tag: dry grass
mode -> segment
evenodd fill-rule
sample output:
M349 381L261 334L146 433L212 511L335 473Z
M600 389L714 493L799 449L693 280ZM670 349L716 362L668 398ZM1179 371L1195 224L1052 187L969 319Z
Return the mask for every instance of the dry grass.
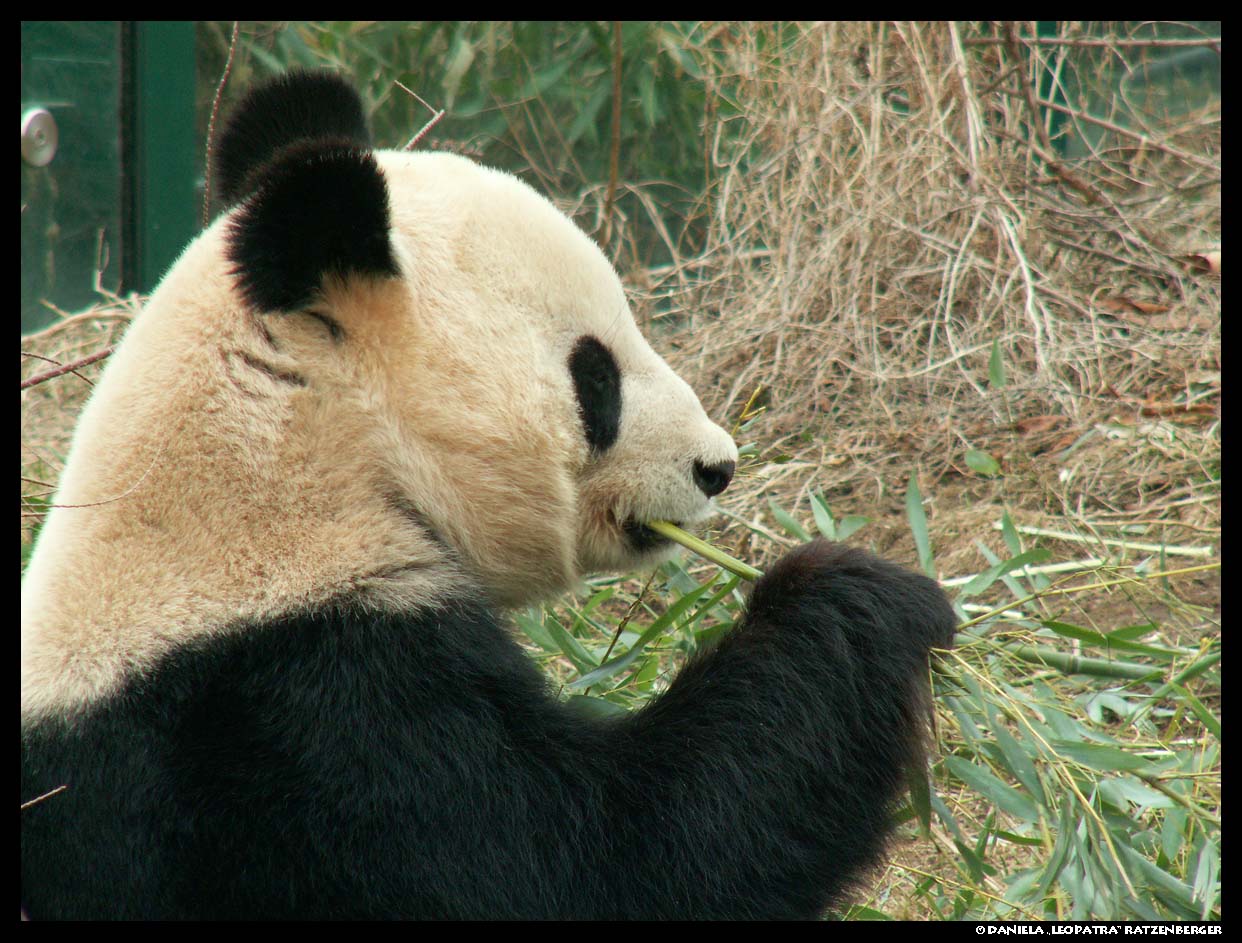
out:
M863 514L873 521L854 538L909 564L918 560L902 497L913 475L924 494L938 572L946 578L987 569L983 548L1009 557L993 525L1007 511L1019 524L1067 532L1079 540L1039 539L1059 561L1092 557L1133 566L1151 553L1097 542L1109 538L1220 549L1221 290L1220 249L1220 102L1144 126L1124 117L1118 95L1092 99L1090 115L1127 132L1068 117L1069 148L1053 145L1039 100L1044 67L1055 68L1072 111L1091 88L1105 89L1152 50L1118 43L1108 48L1033 46L1015 38L1033 29L849 23L798 27L794 43L780 43L773 28L733 28L709 78L737 109L708 130L715 178L704 207L711 220L705 251L663 269L632 272L628 279L662 349L718 419L735 423L757 390L766 410L741 439L758 444L760 456L721 499L733 518L716 540L734 554L760 567L784 551L769 500L809 522L811 493L821 493L837 515ZM1220 633L1220 578L1211 571L1164 586L1117 588L1073 595L1038 607L1041 616L1103 630L1153 621L1164 640L1193 646ZM929 900L1002 893L1004 880L964 881L951 839L934 821L931 838L909 839L862 900L894 917L944 916ZM995 807L967 790L945 798L971 835L986 835ZM1004 875L1038 864L1049 851L1000 845L989 854ZM999 475L981 476L965 462L970 450L986 452L1000 463ZM1220 793L1209 777L1196 800L1211 810ZM1072 683L1060 691L1068 706L1083 689ZM1109 733L1150 747L1123 727ZM991 358L999 350L1003 383Z
M37 381L21 392L20 424L22 495L21 533L22 557L25 561L34 527L40 522L66 459L76 418L87 400L93 381L106 365L106 356L45 381L38 378L101 354L118 340L137 310L138 302L115 299L89 311L73 316L62 313L60 322L36 335L21 339L21 381Z
M1220 244L1220 104L1145 133L1150 143L1109 135L1081 159L1058 158L1030 107L1041 79L1030 50L997 26L998 45L978 46L958 27L851 23L803 27L792 46L759 27L736 28L711 80L733 97L738 110L708 130L717 175L709 197L710 235L703 255L631 278L647 318L668 323L663 345L715 416L734 420L758 387L768 410L751 434L768 456L783 452L794 461L739 480L725 506L751 519L770 494L806 513L808 492L821 489L834 507L889 517L914 470L933 502L933 528L959 507L995 500L1025 511L1029 523L1067 520L1086 530L1141 524L1149 535L1176 542L1213 536L1219 529L1220 280L1196 270L1192 254ZM990 482L970 471L963 458L968 449L987 451L1001 463L1003 474ZM1004 360L1004 387L988 382L993 342ZM1114 52L1134 61L1141 49ZM1044 57L1076 51L1051 47Z
M734 421L758 388L768 409L744 438L759 444L762 458L723 497L735 518L718 540L759 567L784 548L746 523L777 532L768 499L808 520L810 494L820 491L837 514L865 514L873 523L856 537L911 565L918 559L901 498L914 475L925 497L938 570L946 578L987 568L980 546L1008 556L992 526L1006 510L1018 523L1068 532L1089 542L1041 540L1061 561L1096 555L1133 565L1144 553L1092 542L1097 537L1220 547L1221 285L1202 253L1220 247L1220 105L1216 104L1128 134L1070 120L1072 159L1053 146L1038 103L1043 64L1056 68L1066 89L1101 88L1146 52L1140 48L1032 47L1014 38L1029 29L850 23L801 27L792 46L762 28L733 29L713 80L734 96L737 112L709 130L717 175L707 203L712 225L703 254L630 279L672 362L695 385L712 415ZM1106 630L1151 620L1160 622L1166 639L1188 641L1219 634L1220 580L1210 572L1166 591L1124 589L1082 594L1043 609L1043 616ZM945 890L961 879L950 839L933 827L932 842L912 841L871 889L871 905L896 916L930 917L926 895L910 893L922 875L934 874ZM957 817L983 835L994 808L967 793L950 799ZM992 860L1009 873L1048 852L995 849ZM965 462L970 449L997 459L1001 473L981 476ZM1091 115L1118 124L1107 96L1092 103ZM972 891L1000 893L1005 885L989 879ZM999 350L1003 383L991 359Z

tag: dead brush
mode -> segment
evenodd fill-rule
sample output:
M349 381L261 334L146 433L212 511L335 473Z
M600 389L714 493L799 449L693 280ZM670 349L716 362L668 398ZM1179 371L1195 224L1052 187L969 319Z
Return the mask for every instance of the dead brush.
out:
M807 534L830 506L872 518L860 536L882 552L933 567L955 585L968 633L977 633L942 668L940 733L948 771L963 790L914 800L941 855L917 846L875 886L873 899L897 916L1213 916L1218 906L1219 739L1219 563L1178 563L1179 554L1216 556L1220 530L1220 99L1183 86L1168 93L1136 84L1161 51L1220 50L1219 31L1169 41L1145 25L1067 25L1039 38L1034 24L848 24L720 26L721 50L704 53L705 79L728 105L706 129L710 184L702 209L710 221L702 250L634 279L674 363L717 417L736 417L759 388L765 410L745 431L758 457L719 500L730 521L713 542L760 567ZM1025 526L1069 532L1083 544L1019 534ZM1159 867L1139 849L1149 839L1166 842Z

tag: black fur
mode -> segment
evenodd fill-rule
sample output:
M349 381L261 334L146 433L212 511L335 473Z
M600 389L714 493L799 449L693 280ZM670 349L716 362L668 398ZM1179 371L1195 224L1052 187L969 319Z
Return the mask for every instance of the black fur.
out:
M295 311L312 302L327 276L395 276L400 273L389 241L389 203L387 186L373 155L344 141L304 141L284 148L262 169L261 180L229 224L227 253L244 300L259 312Z
M569 358L569 367L587 442L595 453L602 453L614 444L618 436L622 408L621 375L611 351L595 337L584 335L576 342Z
M212 154L214 193L226 206L234 204L254 190L263 177L255 172L267 164L282 148L307 139L343 140L360 149L370 149L371 138L362 102L353 87L343 78L328 72L293 71L253 89L234 110Z
M69 789L22 812L22 895L32 917L813 917L839 899L850 881L879 856L906 768L921 762L928 647L950 645L955 619L936 584L857 550L820 542L794 550L758 582L746 618L713 649L691 662L655 702L633 715L603 722L577 713L548 695L544 680L488 609L473 601L404 615L377 614L346 602L314 613L240 630L179 652L67 726L52 720L22 732L22 799L68 783Z

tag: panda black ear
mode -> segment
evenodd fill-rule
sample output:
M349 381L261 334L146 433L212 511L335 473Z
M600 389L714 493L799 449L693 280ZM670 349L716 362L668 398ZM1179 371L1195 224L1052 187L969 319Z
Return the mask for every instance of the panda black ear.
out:
M330 72L292 71L252 90L234 110L213 151L213 191L225 206L232 206L255 188L255 171L267 163L284 147L308 139L328 139L343 140L364 149L372 145L362 102L354 88L345 80Z
M352 146L348 140L321 140L297 143L280 150L273 159L253 173L255 187L228 225L226 250L243 297L250 306L259 311L293 311L307 306L328 276L397 276L399 272L389 238L389 202L386 182L372 152Z

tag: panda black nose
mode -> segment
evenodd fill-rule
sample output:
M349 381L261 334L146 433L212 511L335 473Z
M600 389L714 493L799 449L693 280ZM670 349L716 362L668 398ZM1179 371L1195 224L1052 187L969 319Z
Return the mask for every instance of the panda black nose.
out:
M708 498L713 497L726 489L732 479L735 469L735 463L731 461L710 465L695 461L693 465L693 477L696 485Z

